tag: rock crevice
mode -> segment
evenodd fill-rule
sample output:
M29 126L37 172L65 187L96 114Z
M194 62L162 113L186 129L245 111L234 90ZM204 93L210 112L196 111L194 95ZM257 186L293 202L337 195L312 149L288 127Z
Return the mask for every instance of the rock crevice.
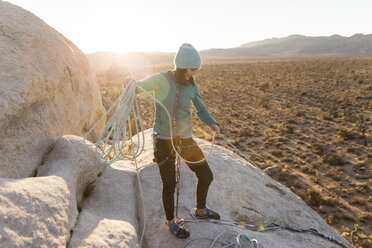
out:
M92 144L88 142L85 144L82 138L74 136L63 136L57 140L53 149L46 159L45 163L38 168L37 177L18 179L14 179L0 178L0 203L2 207L0 210L0 247L65 247L70 235L70 231L75 225L78 214L77 205L80 204L86 186L93 182L104 169L103 165L97 160L96 153Z

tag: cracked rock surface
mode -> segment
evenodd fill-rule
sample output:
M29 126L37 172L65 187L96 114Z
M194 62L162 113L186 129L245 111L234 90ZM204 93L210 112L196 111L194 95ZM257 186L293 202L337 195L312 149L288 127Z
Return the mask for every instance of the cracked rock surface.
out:
M77 224L73 230L73 234L69 243L69 247L138 247L138 234L136 230L138 230L137 207L137 195L135 187L136 179L135 171L130 163L126 161L119 161L106 168L102 175L97 180L94 190L90 196L83 204Z

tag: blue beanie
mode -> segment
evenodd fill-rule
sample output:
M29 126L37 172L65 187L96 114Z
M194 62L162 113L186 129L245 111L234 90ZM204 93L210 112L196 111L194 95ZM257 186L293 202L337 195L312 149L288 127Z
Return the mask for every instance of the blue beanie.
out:
M197 50L190 44L186 43L182 44L177 53L174 59L174 62L175 68L183 69L192 68L196 68L200 69L201 67L201 58Z

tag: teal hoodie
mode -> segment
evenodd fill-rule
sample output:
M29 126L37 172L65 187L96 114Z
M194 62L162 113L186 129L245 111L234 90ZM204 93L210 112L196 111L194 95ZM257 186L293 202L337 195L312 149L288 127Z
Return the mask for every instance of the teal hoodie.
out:
M179 136L182 138L188 138L192 137L192 127L190 107L191 101L197 111L197 115L199 119L209 126L213 124L219 124L213 118L205 106L202 100L196 81L195 84L186 86L179 85L179 100L176 111L176 133L172 136ZM176 89L177 85L175 75L170 69L169 71L156 73L136 83L147 91L154 91L156 99L160 101L166 108L169 113L171 118L176 97ZM155 101L155 114L154 127L153 125L154 132L158 133L160 138L170 138L170 132L169 119L163 107ZM144 93L141 89L137 87L136 92L139 93Z

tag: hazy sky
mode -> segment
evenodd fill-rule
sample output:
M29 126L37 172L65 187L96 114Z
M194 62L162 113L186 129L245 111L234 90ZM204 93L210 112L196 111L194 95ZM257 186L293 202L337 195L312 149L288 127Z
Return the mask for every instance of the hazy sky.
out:
M135 51L152 51L175 52L182 43L187 42L192 44L199 50L211 48L226 48L235 47L247 42L276 37L283 37L293 34L301 34L311 36L326 36L337 34L344 36L350 36L356 33L372 34L372 0L366 0L236 0L191 0L187 1L169 0L75 0L7 0L10 2L29 10L65 36L78 46L83 52L88 53L99 51L128 52Z

